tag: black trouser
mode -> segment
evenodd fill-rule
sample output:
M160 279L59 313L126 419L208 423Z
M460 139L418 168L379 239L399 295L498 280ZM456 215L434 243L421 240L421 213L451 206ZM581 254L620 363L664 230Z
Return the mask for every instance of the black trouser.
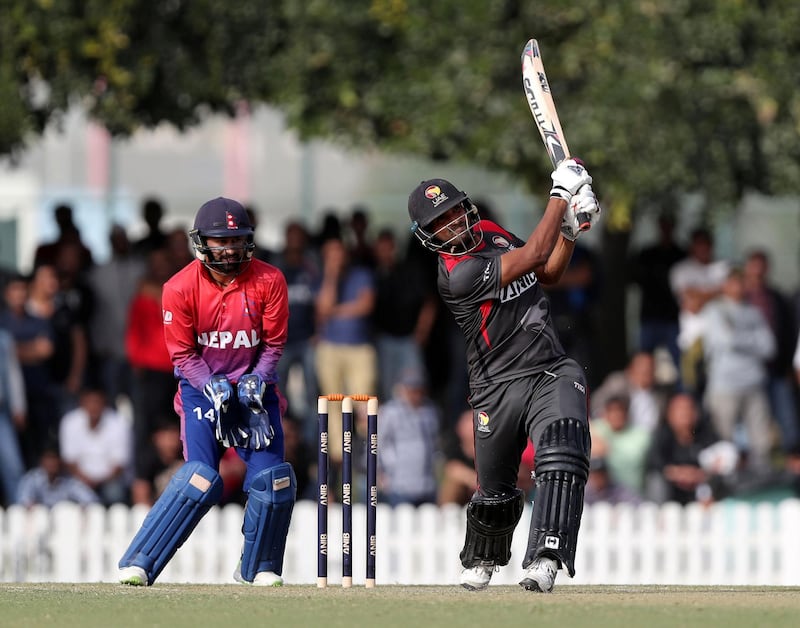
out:
M473 426L475 438L475 461L480 494L491 496L512 493L516 485L520 462L529 437L535 448L545 428L556 420L567 418L579 420L588 427L587 385L582 368L571 358L562 358L543 372L473 390L469 401L473 409Z

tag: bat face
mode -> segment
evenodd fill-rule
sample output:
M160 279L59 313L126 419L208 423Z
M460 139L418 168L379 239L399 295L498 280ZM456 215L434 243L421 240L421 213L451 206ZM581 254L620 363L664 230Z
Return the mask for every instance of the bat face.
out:
M531 86L531 82L529 77L525 77L523 81L524 90L528 99L528 103L538 128L548 154L554 167L569 157L564 147L562 139L553 122L549 120L540 102Z
M521 58L522 68L523 86L527 101L548 155L554 168L571 156L566 143L543 64L537 41L532 39L527 42ZM578 215L580 230L588 229L591 225L588 214L583 213Z
M563 136L547 78L544 70L536 40L530 40L523 51L522 62L523 88L532 114L549 157L554 167L570 156L564 140Z

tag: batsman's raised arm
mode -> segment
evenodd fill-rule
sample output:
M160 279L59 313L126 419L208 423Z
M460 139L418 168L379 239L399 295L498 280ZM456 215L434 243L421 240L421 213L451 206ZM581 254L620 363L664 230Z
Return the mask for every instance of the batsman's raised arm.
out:
M570 159L562 162L553 172L551 176L553 183L543 217L522 247L511 250L501 256L501 285L506 286L526 273L535 272L540 282L546 285L557 283L568 265L576 239L582 231L579 223L578 214L590 215L594 221L600 210L590 186L592 179L585 167L577 160Z

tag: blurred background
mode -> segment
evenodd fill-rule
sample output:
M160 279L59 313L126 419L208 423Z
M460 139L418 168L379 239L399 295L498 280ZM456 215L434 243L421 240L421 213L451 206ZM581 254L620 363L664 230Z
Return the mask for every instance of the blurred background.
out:
M422 0L275 1L149 0L1 0L0 5L0 254L7 310L13 309L7 286L22 282L18 306L36 300L38 268L50 265L59 285L48 305L73 301L62 341L72 348L33 362L8 314L1 327L13 335L26 379L27 419L14 407L5 409L20 438L22 468L4 465L6 506L22 472L37 468L40 456L64 447L61 415L78 408L91 414L92 402L81 395L101 389L107 406L134 424L129 457L108 463L124 469L123 493L94 496L101 501L149 504L158 493L154 469L172 469L175 453L171 406L139 408L136 374L169 374L170 366L153 358L145 329L137 346L129 309L139 293L157 296L164 279L192 258L184 237L200 204L215 196L235 197L253 211L261 257L284 264L290 223L303 229L309 262L319 271L318 246L336 232L374 273L383 309L374 313L375 335L388 334L386 314L408 306L413 328L433 293L432 262L411 242L405 201L421 179L443 176L465 190L484 212L524 239L536 225L549 191L551 167L523 96L519 59L527 39L537 38L569 147L586 162L604 211L599 227L582 236L571 269L550 295L562 338L598 393L591 419L629 413L623 424L647 424L632 461L613 456L616 429L596 434L597 471L615 482L635 474L631 499L668 500L663 492L647 490L645 475L664 475L666 450L656 451L656 427L668 428L667 395L690 394L683 411L718 429L705 398L709 363L693 354L688 340L678 347L679 323L699 274L711 300L721 296L730 270L743 268L745 301L761 311L777 350L752 360L765 374L759 389L771 404L759 430L767 433L768 469L750 469L756 440L745 422L721 439L735 444L733 471L751 471L714 484L694 449L690 463L707 474L681 486L682 500L708 503L733 496L793 495L800 472L800 434L794 354L800 317L800 70L800 4L791 0L628 0L606 1ZM451 459L472 464L457 427L466 403L462 348L451 338L452 322L439 303L435 322L415 341L425 356L424 389L438 417L437 480L443 482ZM300 448L314 445L310 374L294 362L285 371ZM41 418L41 395L29 385L45 372L57 379L56 419ZM381 399L408 402L399 371L380 382ZM83 245L81 264L53 253L66 233ZM642 419L639 389L654 386L666 395L655 411L651 394ZM74 363L76 329L84 334L84 362ZM632 375L644 352L650 386ZM694 270L676 280L672 267L688 259ZM379 260L378 242L394 246L385 267ZM150 254L174 239L167 263ZM414 289L416 306L391 300ZM134 469L146 449L153 465ZM136 417L147 409L153 422L143 427ZM237 501L235 462L229 499ZM82 475L76 458L69 471Z

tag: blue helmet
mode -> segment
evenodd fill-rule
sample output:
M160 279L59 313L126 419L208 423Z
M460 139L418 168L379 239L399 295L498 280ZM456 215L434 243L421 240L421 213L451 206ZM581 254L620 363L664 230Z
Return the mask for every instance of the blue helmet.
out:
M249 263L255 248L253 226L245 208L237 201L222 197L218 197L204 203L197 212L193 228L188 234L196 257L209 269L222 274L237 274L243 269L242 264ZM241 249L242 253L238 260L224 259L216 259L214 252L220 253L227 249L239 247L208 247L207 238L231 238L233 237L243 237Z

